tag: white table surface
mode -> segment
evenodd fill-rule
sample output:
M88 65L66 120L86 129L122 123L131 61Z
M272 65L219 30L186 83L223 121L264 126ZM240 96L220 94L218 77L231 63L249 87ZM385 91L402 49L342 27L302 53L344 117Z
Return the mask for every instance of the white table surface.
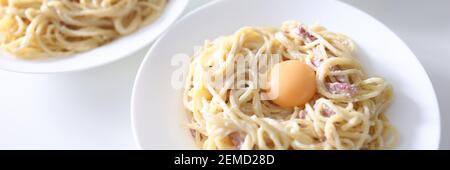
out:
M127 58L108 65L93 69L79 72L49 75L45 74L25 74L0 71L0 149L138 149L131 130L129 110L131 91L136 72L148 48L148 47ZM363 0L342 0L367 12L384 23L402 38L415 53L427 71L433 83L440 104L442 128L441 141L441 149L450 149L450 86L450 69L448 65L450 61L450 9L449 11L450 1L444 0L423 1L419 0L379 0L375 1ZM185 13L210 0L190 0L191 1Z

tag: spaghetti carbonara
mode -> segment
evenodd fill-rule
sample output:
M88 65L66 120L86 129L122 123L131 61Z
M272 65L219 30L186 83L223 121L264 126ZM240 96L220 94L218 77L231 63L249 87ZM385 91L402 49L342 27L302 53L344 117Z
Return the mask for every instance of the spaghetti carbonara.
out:
M191 133L199 147L203 149L379 149L387 149L393 146L397 140L398 136L395 130L390 124L384 113L392 98L392 87L381 77L368 77L359 62L353 55L355 48L352 41L344 35L327 31L323 26L315 25L310 27L295 21L289 21L284 23L281 29L275 28L243 27L231 36L220 37L212 41L206 41L199 51L195 53L190 66L184 92L184 104L188 111ZM297 60L305 63L314 70L317 90L313 98L303 105L292 107L281 107L268 100L262 98L265 89L257 86L252 81L252 77L269 73L271 68L255 70L248 65L242 66L240 70L227 73L226 69L235 65L237 69L240 61L251 63L256 60L261 63L262 56L275 56L281 56L280 62L291 60ZM244 79L244 85L236 88L237 78L241 74ZM214 84L218 77L223 77L223 84L219 86Z
M109 42L123 35L129 34L135 31L140 27L148 24L155 20L160 14L168 0L0 0L0 46L5 50L20 58L25 58L29 59L65 55L89 50Z

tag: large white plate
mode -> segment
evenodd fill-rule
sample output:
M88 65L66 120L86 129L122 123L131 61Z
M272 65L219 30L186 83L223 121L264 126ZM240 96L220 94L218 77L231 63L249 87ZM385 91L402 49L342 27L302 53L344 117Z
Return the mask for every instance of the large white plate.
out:
M318 22L331 30L344 33L355 41L359 49L357 54L369 74L385 77L394 87L394 100L387 112L387 116L397 128L401 137L399 144L395 149L438 149L440 134L440 122L438 105L432 85L425 71L409 48L389 29L375 19L361 11L338 1L328 0L318 0L314 1L304 0L248 0L242 1L225 0L214 2L197 9L172 26L152 47L142 64L136 79L132 99L131 113L136 138L143 149L196 149L187 129L182 126L186 121L186 114L182 104L182 90L173 88L171 81L172 73L180 67L171 65L172 56L180 53L193 54L194 46L202 44L205 39L210 39L218 36L231 34L239 28L245 26L280 26L283 21L292 19L301 21L308 24Z
M1 50L0 51L0 69L17 72L36 73L52 73L82 70L99 66L115 61L128 56L139 50L152 42L174 22L180 16L187 5L188 1L184 0L170 0L159 18L154 22L129 35L120 38L110 43L86 52L74 54L69 56L59 57L57 56L50 59L42 60L25 60L14 57Z

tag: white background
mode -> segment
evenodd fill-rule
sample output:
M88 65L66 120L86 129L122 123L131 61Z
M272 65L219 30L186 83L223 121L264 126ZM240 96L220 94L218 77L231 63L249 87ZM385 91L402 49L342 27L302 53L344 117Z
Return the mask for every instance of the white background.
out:
M43 74L25 74L0 71L0 149L135 149L139 148L134 140L130 123L129 108L131 91L135 75L140 63L148 49L148 47L121 61L101 67L81 72L47 75ZM445 0L424 1L420 0L379 0L375 1L363 0L342 0L365 11L385 24L404 40L417 56L428 73L433 83L440 104L442 129L441 140L441 149L450 149L450 86L450 19L449 1ZM191 1L185 13L210 0L189 0Z

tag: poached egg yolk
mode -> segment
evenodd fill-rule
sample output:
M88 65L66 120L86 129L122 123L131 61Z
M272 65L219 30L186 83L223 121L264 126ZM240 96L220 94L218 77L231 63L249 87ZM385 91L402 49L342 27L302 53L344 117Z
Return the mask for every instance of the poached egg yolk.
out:
M316 78L315 71L309 66L301 61L297 60L288 60L283 62L282 62L275 65L270 72L270 80L269 84L270 88L268 93L270 98L272 99L272 102L282 107L289 107L302 106L312 99L316 92Z

